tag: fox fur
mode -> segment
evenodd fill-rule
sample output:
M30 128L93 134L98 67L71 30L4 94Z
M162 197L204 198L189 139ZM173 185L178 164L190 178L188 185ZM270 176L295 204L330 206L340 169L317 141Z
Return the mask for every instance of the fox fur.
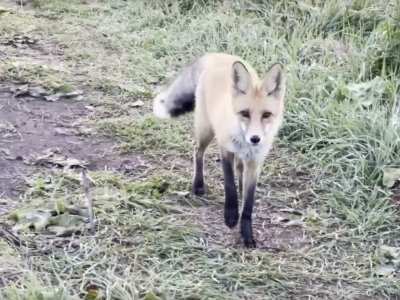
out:
M226 225L231 228L235 227L239 220L238 193L236 188L233 169L235 163L238 177L239 193L243 198L243 206L241 218L241 234L245 247L256 247L252 227L252 215L255 191L261 165L271 149L275 138L282 124L284 111L284 101L286 90L286 78L283 65L279 63L273 64L261 80L251 65L238 56L221 53L207 53L183 69L171 84L158 94L153 101L153 113L160 118L175 118L194 110L194 130L196 142L196 147L194 153L194 176L192 186L193 193L197 196L204 196L203 164L205 150L214 137L220 147L222 167L224 176L225 201L224 216Z

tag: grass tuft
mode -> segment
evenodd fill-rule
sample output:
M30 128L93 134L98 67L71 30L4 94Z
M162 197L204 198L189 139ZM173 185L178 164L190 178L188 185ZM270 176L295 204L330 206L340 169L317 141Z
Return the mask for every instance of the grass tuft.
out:
M384 1L356 0L344 4L337 1L232 1L229 9L218 2L200 1L94 1L34 0L32 9L11 8L0 14L0 77L4 83L32 83L63 92L78 89L85 91L85 101L96 103L90 122L120 142L115 161L122 155L137 158L132 168L124 171L97 170L90 173L97 185L92 188L98 230L91 236L81 218L70 235L60 236L43 222L38 226L18 227L19 219L6 220L23 230L20 235L27 244L1 251L0 258L7 280L0 279L0 295L6 299L175 299L280 299L297 298L324 299L396 299L400 297L399 270L392 266L390 274L376 276L375 269L387 272L380 254L383 245L399 249L400 220L396 203L396 173L400 166L399 27L399 9L395 0ZM210 193L206 199L193 199L188 194L192 173L192 114L177 120L158 120L151 115L151 102L155 89L192 59L208 51L222 51L243 56L262 74L276 60L284 61L288 72L288 89L285 118L276 146L265 163L257 190L254 224L259 248L251 252L244 250L240 243L237 230L229 231L223 224L222 176L216 147L209 148L205 165L206 183ZM24 201L12 217L35 208L35 213L64 215L68 207L81 205L86 199L76 173L52 171L37 174L28 180L31 186L22 197ZM393 173L388 183L388 169Z

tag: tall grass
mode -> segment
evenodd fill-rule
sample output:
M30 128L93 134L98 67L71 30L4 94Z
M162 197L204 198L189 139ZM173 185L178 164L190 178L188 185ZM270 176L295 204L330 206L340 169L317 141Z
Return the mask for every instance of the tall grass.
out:
M28 73L24 64L11 64L0 73L5 80L23 79L47 85L53 81L85 87L91 97L95 97L102 117L90 121L119 139L124 153L143 154L154 169L142 179L150 190L155 176L170 182L169 193L155 196L151 193L139 194L128 176L104 171L92 174L98 182L95 192L101 224L95 236L76 235L66 240L39 235L32 249L21 249L28 269L35 274L43 287L33 288L36 293L57 286L76 296L89 297L89 286L107 299L284 299L300 297L314 299L396 299L400 297L400 289L396 278L379 278L372 275L377 263L376 248L383 243L398 247L400 222L393 198L393 192L381 182L387 167L400 168L400 75L398 67L400 60L399 4L394 1L349 1L345 4L338 1L233 1L227 10L219 2L199 1L35 1L37 16L19 11L0 18L1 37L14 32L23 32L27 23L33 26L27 35L40 37L39 45L61 45L65 72ZM285 121L276 148L265 165L259 186L256 227L265 247L249 253L236 244L234 235L223 227L219 202L194 205L184 196L191 177L191 152L190 117L167 124L150 117L150 101L157 86L195 57L209 51L220 51L240 55L251 63L261 74L275 61L284 61L288 75ZM38 198L36 194L26 193L27 202L35 199L46 202L59 197L69 203L84 200L80 186L66 184L59 187L51 186ZM211 149L207 160L206 181L215 199L221 194L219 166L215 159L218 153ZM300 210L304 217L301 229L272 224L272 214L281 214L280 207ZM32 299L32 285L20 280L6 289L9 299ZM133 108L128 105L140 98L146 103L142 108ZM14 49L6 47L11 59L19 61ZM275 253L269 246L275 242L279 246ZM306 180L301 179L300 173L308 174Z

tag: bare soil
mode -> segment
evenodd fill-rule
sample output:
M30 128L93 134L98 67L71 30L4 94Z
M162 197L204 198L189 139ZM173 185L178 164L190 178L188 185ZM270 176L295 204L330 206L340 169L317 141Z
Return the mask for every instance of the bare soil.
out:
M6 199L16 200L26 189L25 178L43 169L51 166L32 163L36 157L42 155L47 151L54 151L67 159L72 158L85 162L90 170L109 168L118 168L129 163L134 156L123 156L111 155L115 142L112 138L98 134L94 135L95 129L84 127L80 125L81 120L90 117L92 107L83 101L61 100L54 102L45 101L41 99L29 97L14 97L10 90L10 86L2 86L0 95L0 199L4 199L0 208L0 215L13 206L11 201L6 201ZM3 206L7 205L8 209Z

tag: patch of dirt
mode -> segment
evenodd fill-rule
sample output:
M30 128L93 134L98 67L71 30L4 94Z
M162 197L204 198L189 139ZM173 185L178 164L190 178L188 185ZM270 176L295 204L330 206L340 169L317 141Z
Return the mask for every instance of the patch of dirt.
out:
M40 99L29 97L13 97L9 87L2 87L0 93L0 198L7 198L16 199L20 193L26 189L24 179L34 172L38 172L47 166L28 163L51 149L63 157L85 161L89 170L109 168L123 169L123 172L132 170L125 170L127 165L136 165L132 160L138 160L136 156L123 156L112 155L115 141L109 137L96 134L93 128L87 128L81 125L80 121L84 118L88 118L93 112L91 107L83 101L61 100L54 102L48 102ZM4 202L9 206L9 201L1 201L4 206L0 205L0 215L5 211Z
M282 224L274 224L272 221L272 215L275 211L267 204L264 202L255 205L253 215L253 230L258 249L270 252L284 252L292 248L299 248L307 244L308 240L305 232L301 226L290 226L286 227ZM223 216L223 203L218 208L214 205L194 208L199 210L199 214L194 222L200 225L206 233L210 246L222 247L224 248L231 247L237 249L244 249L240 235L240 223L232 230L225 226Z

